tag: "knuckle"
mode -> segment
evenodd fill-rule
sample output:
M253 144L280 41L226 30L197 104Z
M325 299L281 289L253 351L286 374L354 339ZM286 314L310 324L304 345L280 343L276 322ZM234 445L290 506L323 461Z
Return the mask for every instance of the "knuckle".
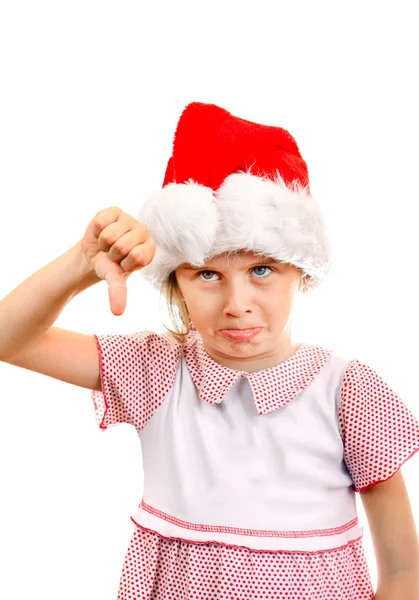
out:
M119 263L121 267L124 271L128 273L135 269L135 266L130 258L129 254L128 256L125 256Z
M101 217L98 215L93 218L93 225L99 229L102 230L105 225L105 222L102 215Z
M126 245L121 239L117 239L113 244L112 249L112 251L116 251L119 255L125 256L127 254L126 249Z
M119 207L115 206L111 206L106 209L103 211L112 215L119 215L122 211Z
M104 222L110 222L116 219L119 215L122 212L120 208L113 206L100 210L95 216L96 223L99 219L99 221Z
M105 229L100 233L99 240L112 245L114 242L114 233L111 231L113 230Z
M132 260L137 263L142 263L144 258L143 251L142 253L142 249L140 246L136 246L130 251L129 255Z

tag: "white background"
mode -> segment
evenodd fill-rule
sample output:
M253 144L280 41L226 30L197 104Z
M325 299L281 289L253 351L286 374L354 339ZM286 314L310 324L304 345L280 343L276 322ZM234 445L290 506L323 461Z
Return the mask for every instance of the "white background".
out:
M97 211L116 204L135 217L148 194L161 186L177 120L185 105L192 101L213 102L248 120L285 127L295 136L310 169L312 192L321 203L334 249L334 267L328 281L296 303L293 326L293 339L330 347L337 353L362 360L378 371L419 419L417 384L418 338L417 224L418 206L417 34L414 2L242 2L117 1L28 2L4 0L0 9L0 201L1 261L0 298L4 298L25 279L77 243ZM25 598L115 600L125 552L135 527L130 518L142 498L142 456L135 429L125 424L102 433L96 424L89 391L1 362L0 367L0 597L15 600ZM116 317L110 312L106 281L77 296L56 320L58 326L85 333L121 333L150 329L161 332L169 321L162 302L137 271L128 281L128 303L124 315ZM418 461L416 456L403 467L417 524L419 519ZM365 530L364 541L374 582L377 568L361 503L360 518Z

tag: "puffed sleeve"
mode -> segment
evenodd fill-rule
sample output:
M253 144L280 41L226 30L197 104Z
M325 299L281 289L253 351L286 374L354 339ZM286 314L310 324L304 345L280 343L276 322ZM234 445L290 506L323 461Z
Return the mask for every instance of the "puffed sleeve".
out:
M344 448L344 460L355 486L356 492L363 492L368 488L393 476L399 469L419 448L419 422L403 402L374 369L358 360L351 360L345 370L340 393L339 422Z
M93 401L96 420L102 430L120 423L129 423L139 430L143 428L166 397L174 382L180 355L180 344L168 333L158 334L150 331L128 334L112 334L94 335L99 352L100 372L102 391L91 390L91 397Z

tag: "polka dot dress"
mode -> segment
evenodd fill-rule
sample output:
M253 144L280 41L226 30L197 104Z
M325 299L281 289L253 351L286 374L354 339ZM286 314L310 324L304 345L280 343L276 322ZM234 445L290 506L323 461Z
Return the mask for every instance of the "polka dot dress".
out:
M375 598L361 538L341 548L319 552L262 551L212 542L199 543L165 537L136 525L123 563L118 592L118 600L231 600L275 600L284 599L307 600L363 600ZM348 363L342 382L338 419L346 466L354 482L355 490L361 492L395 474L404 462L419 450L419 423L395 393L373 369L357 360ZM173 383L182 348L169 334L158 334L148 331L132 334L95 336L100 356L102 392L92 391L96 419L102 430L126 421L141 431L164 400ZM279 381L286 375L288 389L300 390L311 381L329 355L326 349L303 344L291 357L265 372L267 382ZM197 350L193 369L202 366L193 375L199 390L214 390L205 400L213 402L219 389L214 383L218 375L223 386L234 383L234 373L208 357L196 332L191 332L188 344L193 344ZM252 372L256 401L260 414L281 408L286 400L279 393L276 407L272 405L272 393L263 388L264 375Z
M176 540L166 539L138 527L134 533L124 562L117 600L135 599L140 600L229 600L233 599L248 600L341 600L361 600L375 598L361 540L339 550L314 554L266 552L255 551L244 548L228 547L213 543L205 544L192 544Z

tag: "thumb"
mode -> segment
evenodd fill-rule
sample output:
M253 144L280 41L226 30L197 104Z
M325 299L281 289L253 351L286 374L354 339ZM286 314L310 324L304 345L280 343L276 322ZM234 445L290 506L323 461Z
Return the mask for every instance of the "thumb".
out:
M113 314L119 317L124 312L127 302L127 294L126 279L128 275L122 276L114 272L108 272L105 277L108 284L108 293L110 306Z

